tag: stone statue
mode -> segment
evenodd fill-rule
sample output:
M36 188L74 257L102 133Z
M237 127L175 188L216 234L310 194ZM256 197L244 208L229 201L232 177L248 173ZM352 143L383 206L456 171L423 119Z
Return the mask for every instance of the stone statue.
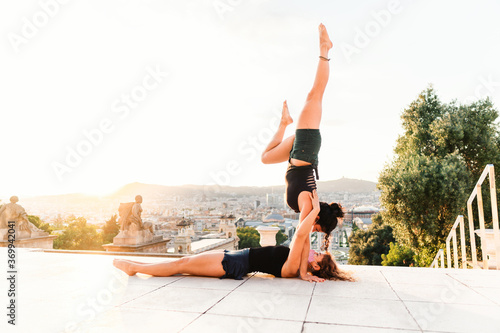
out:
M135 202L125 203L121 203L119 209L119 215L120 217L118 222L121 226L120 230L125 231L132 230L130 231L143 230L148 230L153 234L152 223L148 222L143 223L142 221L141 214L143 210L141 205L142 201L142 196L138 195L135 198Z
M124 203L120 203L119 210L119 215L120 217L118 221L120 225L120 232L114 239L114 244L125 244L129 245L147 242L152 240L154 235L153 226L151 222L142 222L141 214L143 210L141 205L142 201L142 196L138 194L135 198L135 202Z
M8 222L11 221L15 221L16 239L25 238L29 238L48 235L49 234L39 229L33 224L28 220L28 216L24 208L17 203L19 200L17 196L12 196L10 199L10 203L4 205L0 207L0 239L6 239L8 230L9 229Z

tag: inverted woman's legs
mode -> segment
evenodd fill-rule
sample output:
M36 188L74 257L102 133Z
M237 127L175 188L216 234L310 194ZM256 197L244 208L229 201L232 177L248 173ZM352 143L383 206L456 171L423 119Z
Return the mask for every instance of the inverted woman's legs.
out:
M269 164L280 163L288 160L289 153L292 148L294 140L294 135L287 138L288 139L283 140L284 134L287 126L293 122L293 119L290 117L288 109L287 102L284 100L281 119L280 124L278 128L276 133L262 154L261 159L264 164Z
M321 121L322 105L322 99L329 77L329 62L324 59L319 59L315 80L312 88L307 97L305 105L299 117L297 124L297 129L318 129ZM328 58L328 53L333 45L329 37L326 29L324 25L320 24L319 28L320 46L320 56Z
M329 76L329 62L320 58L318 65L315 80L312 88L307 97L305 105L299 117L297 125L297 129L318 129L321 121L322 105L322 100ZM287 105L285 100L283 107L281 122L276 133L262 155L262 163L267 164L278 163L287 161L295 139L294 135L282 140L287 126L293 122L289 114ZM325 58L328 58L328 53L333 45L323 24L320 24L319 28L320 46L320 55ZM292 159L292 164L299 165L310 164L307 162L302 162L298 160Z
M198 276L219 277L223 276L225 272L222 265L222 261L224 256L224 252L213 252L211 253L204 253L192 256L188 256L174 261L148 264L119 259L114 260L113 265L129 275L133 275L137 273L142 273L157 276L169 276L177 274L188 274Z

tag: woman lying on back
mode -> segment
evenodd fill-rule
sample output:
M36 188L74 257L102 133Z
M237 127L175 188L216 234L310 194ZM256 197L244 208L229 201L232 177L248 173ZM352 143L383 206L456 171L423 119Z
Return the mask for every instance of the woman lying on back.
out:
M322 282L326 279L355 281L349 274L339 269L334 259L330 253L318 253L310 251L309 234L318 218L320 206L316 190L309 195L313 207L305 219L300 223L289 248L284 246L270 246L259 248L250 248L233 251L222 250L208 252L186 257L173 261L148 264L122 259L115 259L113 265L129 275L141 273L157 276L171 276L177 274L186 274L200 276L241 279L247 274L253 272L261 272L275 275L276 277L289 278L294 278L298 277L304 280L312 282Z

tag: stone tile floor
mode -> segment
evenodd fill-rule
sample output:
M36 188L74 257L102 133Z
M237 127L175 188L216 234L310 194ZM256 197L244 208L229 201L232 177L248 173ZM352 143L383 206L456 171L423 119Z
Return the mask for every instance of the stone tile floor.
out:
M460 270L367 266L343 266L353 272L358 279L356 283L344 282L309 283L296 279L281 279L261 274L253 274L241 281L182 276L164 278L141 275L130 277L111 266L114 256L101 255L35 252L20 248L17 254L18 272L16 308L17 326L7 325L7 278L0 278L0 302L2 310L0 332L209 332L395 332L500 332L500 271ZM1 248L0 265L7 276L7 252ZM133 257L137 261L156 262L166 259L151 257Z

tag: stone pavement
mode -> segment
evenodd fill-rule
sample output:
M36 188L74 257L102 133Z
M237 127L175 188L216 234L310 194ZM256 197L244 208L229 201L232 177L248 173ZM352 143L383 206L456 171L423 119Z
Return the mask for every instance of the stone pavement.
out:
M3 276L0 281L0 302L2 310L0 332L185 332L344 332L482 332L500 332L500 271L465 270L367 266L342 266L356 273L357 282L339 282L311 283L295 279L282 279L255 273L241 281L199 277L177 276L164 278L141 275L130 277L113 267L112 262L115 256L86 254L48 253L19 249L16 258L18 265L16 311L16 326L7 325L8 281ZM7 277L7 253L4 248L0 253L0 266ZM151 257L128 257L137 261L156 262L166 259Z

